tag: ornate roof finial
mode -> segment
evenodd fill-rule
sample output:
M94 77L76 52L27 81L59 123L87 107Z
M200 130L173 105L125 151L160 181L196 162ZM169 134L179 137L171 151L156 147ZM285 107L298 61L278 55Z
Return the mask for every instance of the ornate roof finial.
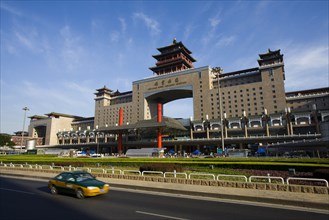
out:
M173 39L173 44L176 44L177 42L176 38Z

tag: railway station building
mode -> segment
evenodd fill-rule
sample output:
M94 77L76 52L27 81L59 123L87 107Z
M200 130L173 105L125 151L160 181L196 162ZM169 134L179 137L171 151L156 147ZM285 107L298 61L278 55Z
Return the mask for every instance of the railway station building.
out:
M95 90L95 115L88 118L52 112L43 116L34 115L30 117L29 133L31 137L43 137L43 145L61 145L76 146L99 144L104 152L125 152L128 148L143 147L154 147L172 149L181 152L185 151L189 152L196 149L223 149L232 146L241 149L245 149L251 146L266 146L277 143L295 142L309 140L321 140L328 136L329 102L329 88L317 88L309 90L290 92L285 92L285 72L283 55L280 50L269 50L259 55L257 67L225 73L220 67L194 67L195 60L192 56L192 52L181 42L174 40L170 45L158 48L158 54L152 56L156 61L155 66L149 68L153 74L149 77L132 82L132 90L124 92L115 91L105 86ZM184 98L193 98L193 116L185 119L173 119L162 115L167 103Z

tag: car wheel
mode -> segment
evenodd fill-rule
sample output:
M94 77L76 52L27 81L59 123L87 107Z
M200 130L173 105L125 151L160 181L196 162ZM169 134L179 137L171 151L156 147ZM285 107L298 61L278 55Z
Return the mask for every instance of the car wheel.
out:
M76 192L76 197L79 199L83 199L85 197L82 190L81 189L77 189Z
M53 185L52 186L51 184L50 189L51 194L58 194L58 192L57 188Z

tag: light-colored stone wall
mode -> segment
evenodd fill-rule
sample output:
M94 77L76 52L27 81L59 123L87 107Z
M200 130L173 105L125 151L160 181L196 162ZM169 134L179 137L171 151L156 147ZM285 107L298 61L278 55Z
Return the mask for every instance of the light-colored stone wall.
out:
M71 126L73 119L74 118L64 117L60 117L56 118L54 117L50 117L48 118L36 120L31 120L30 122L29 129L29 133L32 138L35 138L39 136L37 136L35 128L39 126L44 126L46 130L45 135L45 145L53 145L58 144L57 132L60 130L63 131L64 129L67 131L71 130Z

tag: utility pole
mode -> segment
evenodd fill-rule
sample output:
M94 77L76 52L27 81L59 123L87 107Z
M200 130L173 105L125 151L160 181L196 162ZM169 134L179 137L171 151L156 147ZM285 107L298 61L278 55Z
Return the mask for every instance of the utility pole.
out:
M21 110L24 110L23 126L22 132L21 143L21 147L20 151L22 151L23 144L24 140L23 142L24 137L25 123L26 115L26 111L29 111L29 108L27 107L25 107Z
M220 79L219 81L220 75L223 71L224 70L220 67L214 67L213 69L212 67L212 72L218 74L216 75L218 87L219 108L220 115L221 133L221 142L223 154L224 154L225 147L224 132L223 117L222 102L222 98L220 84Z

